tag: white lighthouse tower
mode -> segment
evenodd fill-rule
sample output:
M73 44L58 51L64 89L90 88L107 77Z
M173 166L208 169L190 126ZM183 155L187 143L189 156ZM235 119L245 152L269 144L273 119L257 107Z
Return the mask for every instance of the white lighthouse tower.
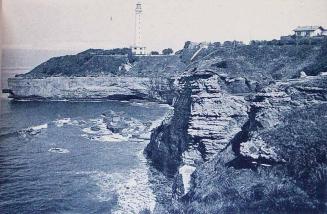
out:
M142 5L140 1L138 1L137 5L136 3L135 16L135 32L134 45L132 48L132 50L133 54L138 55L145 55L146 53L146 47L143 46L142 41Z

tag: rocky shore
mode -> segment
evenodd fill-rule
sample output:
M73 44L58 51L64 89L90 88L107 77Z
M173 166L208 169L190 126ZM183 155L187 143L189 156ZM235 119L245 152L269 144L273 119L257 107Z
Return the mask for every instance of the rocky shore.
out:
M217 48L188 66L190 70L178 80L183 87L174 105L174 114L152 133L151 141L146 150L149 157L164 170L175 174L172 205L168 208L170 213L322 213L326 212L327 158L326 142L327 138L325 122L327 109L327 79L323 71L327 68L322 56L326 50L325 46L303 47L288 46L284 47L240 47L233 49ZM311 50L306 55L290 49L296 49L306 51ZM235 60L230 59L231 55L225 55L225 51L236 56ZM284 51L277 54L276 49L284 49ZM185 53L193 52L186 47ZM255 51L263 54L253 56ZM281 66L280 61L289 62ZM252 52L245 51L252 48ZM312 68L319 68L319 72Z
M176 89L175 80L178 75L184 71L185 65L177 55L141 56L132 56L130 49L123 49L104 50L96 49L90 49L75 55L71 55L53 58L43 63L27 73L8 79L8 89L2 90L6 93L10 93L10 97L19 100L99 100L103 99L120 100L124 100L139 99L169 103L171 104L174 97Z
M23 77L19 77L9 81L13 96L17 99L33 89L28 95L46 97L111 98L123 99L133 98L158 101L169 103L174 109L156 129L152 130L150 142L145 149L145 154L154 166L174 181L164 208L154 209L159 213L326 213L327 206L327 114L327 41L323 40L319 43L299 45L226 44L198 44L187 42L182 50L175 55L161 58L144 57L132 62L130 58L124 58L116 73L108 70L109 76L103 77L101 73L106 68L95 69L95 77L71 75L65 67L63 77L48 76L50 70L47 66ZM87 59L82 66L90 68L87 63L93 63L95 59L78 55L78 59ZM86 69L81 74L89 74L90 70Z

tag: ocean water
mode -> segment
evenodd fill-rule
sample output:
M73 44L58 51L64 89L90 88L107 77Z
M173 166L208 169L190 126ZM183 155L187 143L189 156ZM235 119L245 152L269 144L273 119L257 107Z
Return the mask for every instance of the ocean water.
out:
M149 140L149 134L151 129L156 126L169 110L168 106L151 103L138 103L111 101L99 102L16 102L1 98L0 131L0 214L11 213L137 213L145 209L153 210L156 205L155 187L152 181L153 169L143 155L143 151ZM103 114L110 111L122 115L129 125L125 128L123 133L113 133L107 129Z
M8 84L7 82L8 78L12 78L16 76L14 75L23 74L28 72L32 69L30 68L22 68L20 69L1 69L1 80L0 85L1 83L1 88L8 88Z

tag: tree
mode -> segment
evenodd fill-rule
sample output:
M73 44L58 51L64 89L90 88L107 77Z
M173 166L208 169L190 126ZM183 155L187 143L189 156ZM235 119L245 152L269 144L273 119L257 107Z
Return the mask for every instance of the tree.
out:
M169 55L173 53L173 49L169 48L165 49L162 51L163 56L164 55Z
M151 55L159 55L159 52L157 51L151 51Z
M215 42L212 44L216 47L220 47L221 45L221 43L219 42Z
M185 41L184 48L185 49L186 49L190 46L191 42L192 41L187 41L186 43Z

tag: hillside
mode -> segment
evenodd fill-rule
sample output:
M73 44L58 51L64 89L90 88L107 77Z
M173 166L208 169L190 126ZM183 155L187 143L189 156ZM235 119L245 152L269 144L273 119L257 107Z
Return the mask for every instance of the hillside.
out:
M90 49L75 55L70 55L51 58L51 59L41 64L25 75L21 75L21 77L32 78L39 78L59 76L62 77L76 77L99 76L169 76L176 75L179 71L183 71L185 67L185 64L181 62L178 56L143 56L137 57L132 55L131 50L127 48L121 49L104 50L100 49Z
M148 156L158 167L169 175L173 174L175 182L170 206L166 208L168 213L326 213L327 177L326 120L327 104L327 77L322 73L326 71L326 41L313 45L253 45L219 46L210 44L205 48L199 44L186 45L179 53L183 61L188 64L188 71L178 80L182 88L174 104L174 114L152 133L151 141L145 151Z
M188 67L189 69L212 70L220 74L225 74L231 77L242 77L250 79L254 81L267 82L274 80L279 80L299 77L302 70L309 75L315 75L323 70L327 68L327 64L325 60L327 48L327 38L316 45L259 45L255 44L247 45L238 44L234 45L219 45L209 44L207 49L202 49L193 59L191 55L201 48L201 45L192 45L180 51L181 57L184 61L189 63Z

